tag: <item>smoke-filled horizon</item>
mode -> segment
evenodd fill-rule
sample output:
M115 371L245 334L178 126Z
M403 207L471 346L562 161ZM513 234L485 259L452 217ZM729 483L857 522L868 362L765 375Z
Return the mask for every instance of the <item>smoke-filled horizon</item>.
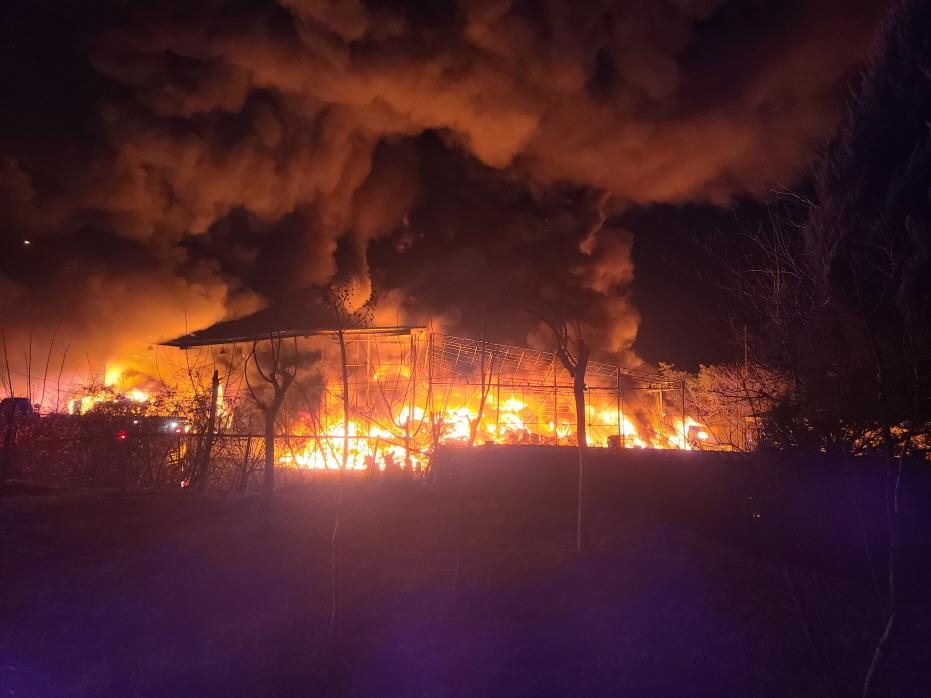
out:
M509 341L533 342L534 321L519 314L520 297L565 305L584 320L600 353L630 364L641 311L631 298L633 230L624 224L624 213L660 204L729 206L738 198L762 199L799 181L837 120L849 81L866 54L884 2L752 2L697 0L579 3L262 0L133 3L113 1L86 8L79 2L6 4L3 70L6 102L0 147L3 256L0 265L0 323L14 364L29 338L66 345L77 367L139 354L146 345L275 303L300 304L302 290L340 276L378 294L378 317L403 322L434 320L447 330L473 334L486 322Z

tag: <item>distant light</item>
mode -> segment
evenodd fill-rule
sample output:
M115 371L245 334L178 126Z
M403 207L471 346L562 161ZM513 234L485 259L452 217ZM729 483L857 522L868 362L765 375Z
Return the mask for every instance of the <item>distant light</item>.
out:
M701 430L703 431L698 431L696 435L698 439L703 440L707 440L709 437L709 433L705 431Z
M27 239L24 239L23 241L23 245L25 246L29 246L31 245L31 241Z
M127 432L124 430L119 430L116 435L118 440L123 441L127 440Z

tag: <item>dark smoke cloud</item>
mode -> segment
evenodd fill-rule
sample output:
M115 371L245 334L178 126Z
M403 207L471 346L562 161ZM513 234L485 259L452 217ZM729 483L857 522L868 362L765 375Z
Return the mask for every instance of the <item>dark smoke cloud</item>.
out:
M448 327L472 328L495 302L517 292L566 301L591 322L602 348L624 358L637 331L637 314L629 299L632 234L613 225L610 218L630 206L691 202L726 204L736 196L757 196L794 182L833 123L847 77L864 56L881 3L830 1L772 3L700 0L415 3L312 0L205 1L200 3L115 3L56 19L26 13L8 30L40 33L48 20L56 46L11 42L6 59L22 66L10 83L17 109L3 130L0 175L6 253L0 272L2 324L12 336L34 325L67 327L86 353L108 354L220 319L343 273L379 288L386 316L417 320L439 315ZM44 50L68 63L56 79L56 66L26 65ZM125 240L131 255L106 255L112 240ZM56 88L68 84L58 104Z

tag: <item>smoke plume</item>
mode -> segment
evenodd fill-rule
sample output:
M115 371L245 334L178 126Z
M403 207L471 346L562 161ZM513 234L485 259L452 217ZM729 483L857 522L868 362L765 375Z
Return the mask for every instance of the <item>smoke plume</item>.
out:
M666 0L528 3L504 0L430 2L297 0L108 3L55 16L25 10L26 2L12 2L4 65L37 64L33 72L10 76L7 95L15 106L0 140L0 204L4 208L0 319L8 344L19 346L30 332L56 336L83 362L141 352L145 345L284 298L341 274L379 293L382 315L412 322L441 317L444 327L470 333L487 320L522 342L534 323L501 320L505 300L521 294L563 302L589 323L601 351L628 362L638 320L630 297L632 232L616 222L625 209L657 203L710 202L724 207L737 196L760 196L796 181L835 120L846 80L865 54L881 3L835 1L756 3L720 0Z

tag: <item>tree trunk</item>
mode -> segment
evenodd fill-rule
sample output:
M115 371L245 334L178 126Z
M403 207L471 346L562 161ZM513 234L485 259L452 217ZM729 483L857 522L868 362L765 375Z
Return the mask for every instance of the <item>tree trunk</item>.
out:
M206 487L209 471L211 454L215 438L217 410L219 395L219 371L214 369L212 380L211 399L209 407L208 420L205 434L201 446L201 450L198 454L198 461L196 465L194 485L202 492Z
M585 549L585 525L583 514L585 471L585 457L587 448L584 379L584 373L577 371L574 381L574 393L576 409L578 453L578 488L576 552L581 554Z
M245 494L247 490L248 481L251 470L251 436L247 436L245 448L242 462L238 487L239 494Z
M585 468L585 458L587 450L587 441L585 395L585 377L588 360L588 350L583 345L580 349L573 376L573 388L576 410L578 453L579 466L578 477L577 526L576 552L580 554L586 550L587 545L584 512Z
M577 373L577 377L574 380L574 384L573 388L576 411L577 433L577 441L580 446L587 446L587 437L585 395L584 375ZM581 385L578 377L581 376Z
M275 472L275 460L274 455L276 410L267 410L264 415L265 463L262 493L263 500L267 503L270 502L274 488Z
M337 496L331 540L331 608L330 631L334 636L338 636L341 629L341 550L340 529L342 498L342 480L344 472L348 466L350 410L349 403L349 392L348 365L345 338L342 331L337 331L337 337L340 349L344 411L344 420L343 449L341 466L337 476Z

